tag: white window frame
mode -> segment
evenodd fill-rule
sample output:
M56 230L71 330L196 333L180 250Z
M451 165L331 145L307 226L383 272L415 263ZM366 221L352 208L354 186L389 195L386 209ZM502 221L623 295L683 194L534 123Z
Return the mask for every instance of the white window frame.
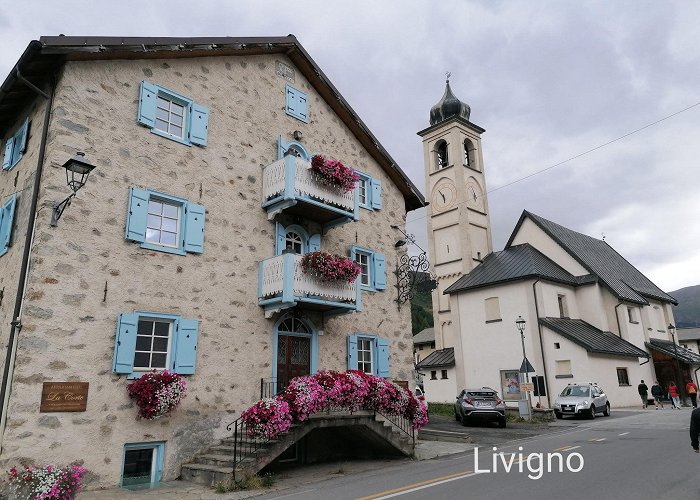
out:
M149 196L148 206L145 243L152 245L160 246L177 249L182 248L180 244L182 237L182 221L184 213L184 204L178 201L161 198L157 196ZM176 220L175 244L170 244L159 241L148 240L148 230L158 230L162 237L163 232L173 234L173 231L163 231L163 219L171 220ZM164 206L169 206L174 207L177 211L177 215L176 219L170 217L166 217L164 213ZM161 205L161 214L151 214L151 203L156 203ZM160 228L151 227L151 216L160 218Z
M361 269L360 276L360 285L364 288L373 288L372 263L372 253L362 250L356 249L355 256L355 262L359 265ZM364 270L362 262L362 258L366 258L366 266L367 272L365 273L363 272ZM365 277L366 275L367 282L365 282Z
M305 239L303 235L293 229L291 230L285 230L285 250L291 250L291 254L292 253L299 255L303 255L305 252ZM298 245L299 250L298 253L294 247Z
M375 360L374 349L375 339L368 337L357 337L357 369L366 373L374 374L374 368ZM361 360L361 353L369 353L369 362ZM366 370L367 366L362 366L369 364L369 370ZM367 349L362 349L366 345Z
M359 175L360 179L358 182L358 195L359 203L360 207L371 210L372 204L371 195L372 197L371 188L371 177L365 174L359 172L355 172Z
M178 97L174 94L170 93L159 88L156 98L156 113L153 128L158 133L184 142L188 131L189 109L191 102ZM174 124L171 120L171 116L179 116L172 112L172 108L173 104L182 108L182 113L181 117L182 121L181 125ZM169 103L167 112L168 116L167 121L159 117L159 111L165 109L160 106L161 99ZM171 126L177 126L182 130L180 135L170 132ZM160 121L167 124L167 130L162 129L158 125Z
M151 340L151 351L138 350L135 346L134 353L134 366L133 370L135 373L148 372L154 370L161 371L169 368L171 364L174 329L175 320L167 318L161 318L145 315L139 315L137 323L137 345L139 336L144 337L138 334L138 327L141 321L148 321L153 323L151 339L155 337L154 333L155 323L167 323L169 328L168 333L168 340L165 364L165 367L154 367L150 366L146 367L141 366L137 367L136 364L136 354L145 352L153 354L152 344L154 340ZM148 363L152 365L152 360ZM160 353L163 351L155 351Z

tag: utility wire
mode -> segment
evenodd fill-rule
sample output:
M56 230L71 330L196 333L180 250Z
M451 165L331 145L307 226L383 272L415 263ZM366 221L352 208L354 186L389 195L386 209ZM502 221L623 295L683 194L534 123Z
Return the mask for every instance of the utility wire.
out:
M614 143L644 130L687 111L700 105L700 101L685 108L664 117L641 127L597 146L552 165L529 174L510 182L487 191L481 197L507 187L542 173L550 170L610 145ZM405 223L414 222L427 218L427 214L413 219L407 219Z

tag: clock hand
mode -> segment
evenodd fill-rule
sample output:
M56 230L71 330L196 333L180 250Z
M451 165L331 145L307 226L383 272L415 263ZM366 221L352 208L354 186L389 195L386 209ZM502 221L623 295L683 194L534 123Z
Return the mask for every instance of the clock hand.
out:
M441 195L443 202L446 202L446 198L444 194L440 191L439 192L440 196Z

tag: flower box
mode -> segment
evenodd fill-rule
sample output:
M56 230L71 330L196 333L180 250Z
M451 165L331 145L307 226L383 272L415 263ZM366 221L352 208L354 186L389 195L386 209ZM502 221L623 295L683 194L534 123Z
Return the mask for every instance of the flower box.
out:
M135 399L139 409L138 416L147 420L152 420L168 414L177 407L186 394L186 382L179 374L165 370L158 372L154 369L153 372L147 373L127 386L130 398Z
M353 283L361 271L359 266L353 260L349 258L320 251L316 251L305 254L302 258L302 271L306 274L310 274L317 277L323 281L345 281Z
M325 159L322 155L314 155L311 161L311 170L315 173L317 177L323 184L341 189L345 193L353 190L360 179L358 174L338 161Z
M20 471L14 466L7 471L7 476L3 481L9 491L4 491L10 498L38 500L73 500L78 492L83 487L82 480L88 470L74 463L65 467L58 467L49 464L42 467L32 465L26 466Z

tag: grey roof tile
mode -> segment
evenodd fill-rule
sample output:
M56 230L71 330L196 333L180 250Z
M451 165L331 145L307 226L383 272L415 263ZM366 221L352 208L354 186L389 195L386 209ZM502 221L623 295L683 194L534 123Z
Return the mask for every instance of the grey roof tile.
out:
M455 363L454 348L447 348L435 351L421 361L416 366L418 369L422 368L443 367L454 366Z
M435 340L434 328L430 327L431 328L426 328L422 330L413 336L413 344L420 344L425 343L434 342Z
M666 340L651 338L650 342L646 343L646 346L657 351L687 363L700 364L700 355L679 345L676 345L674 350L674 343L670 341Z
M539 323L577 344L581 345L589 352L614 355L616 356L649 357L648 353L629 342L608 331L603 331L580 319L560 318L547 317L539 319Z

